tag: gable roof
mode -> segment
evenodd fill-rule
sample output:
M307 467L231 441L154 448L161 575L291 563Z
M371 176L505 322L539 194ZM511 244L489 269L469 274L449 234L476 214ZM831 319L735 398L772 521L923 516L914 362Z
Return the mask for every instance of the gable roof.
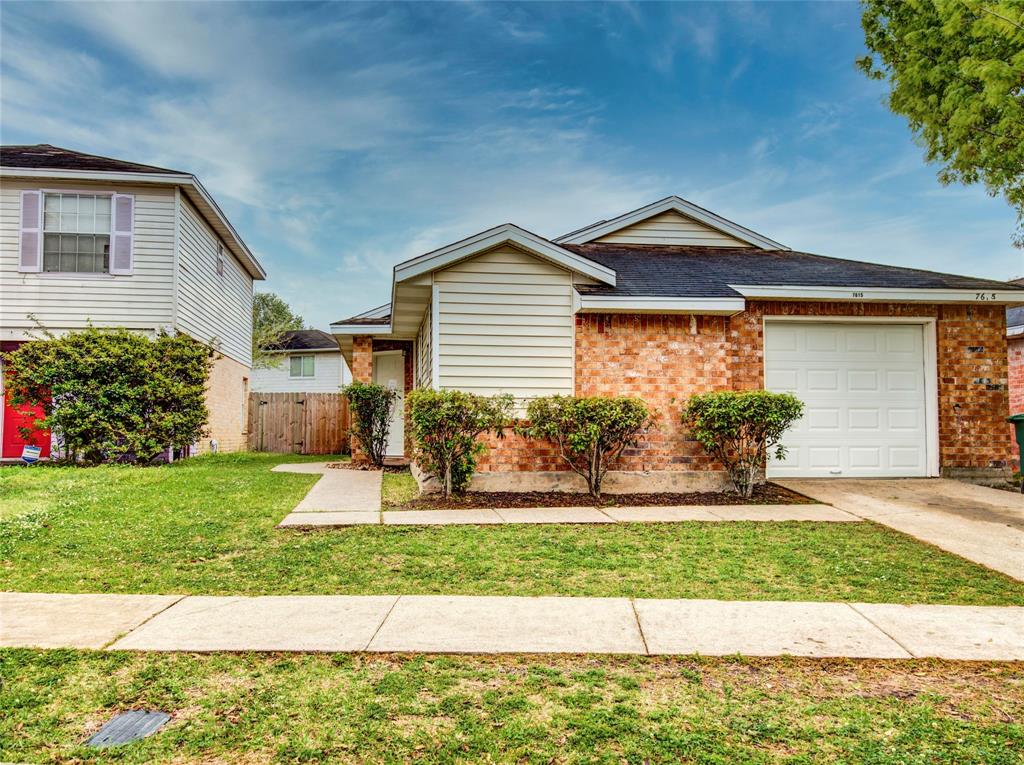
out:
M327 350L339 351L337 342L332 335L317 329L304 329L285 332L270 346L266 350L274 352Z
M394 282L399 282L443 268L472 256L505 244L511 244L564 267L610 285L615 285L615 272L600 264L582 257L514 224L505 223L399 264L394 268Z
M952 290L1019 291L1024 303L1024 286L985 279L842 259L789 250L755 250L741 248L635 245L591 243L579 245L565 244L566 248L615 270L618 279L614 287L602 285L576 285L579 294L600 295L674 297L741 297L739 286L771 286L869 288L912 290Z
M785 246L779 243L677 196L671 196L608 220L600 221L552 240L561 245L587 243L665 212L674 211L758 248L776 250L788 250Z
M265 279L267 273L210 194L196 177L190 173L120 160L44 144L0 146L0 177L128 183L169 185L178 187L221 238L249 275L255 280Z
M45 144L35 145L14 145L0 146L0 165L15 168L44 168L74 170L86 170L106 172L159 173L186 175L190 174L179 171L86 153Z

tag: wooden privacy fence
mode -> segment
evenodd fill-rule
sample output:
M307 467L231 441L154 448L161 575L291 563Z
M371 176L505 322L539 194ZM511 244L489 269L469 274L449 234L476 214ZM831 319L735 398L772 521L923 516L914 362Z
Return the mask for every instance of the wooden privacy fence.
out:
M248 428L249 448L254 451L308 454L337 454L347 451L350 420L349 406L346 397L339 393L250 393L248 415Z

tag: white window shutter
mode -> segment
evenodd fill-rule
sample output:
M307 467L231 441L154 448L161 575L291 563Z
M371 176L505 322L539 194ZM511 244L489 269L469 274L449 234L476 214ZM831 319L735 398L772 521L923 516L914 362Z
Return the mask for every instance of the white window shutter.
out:
M133 232L134 210L134 196L126 194L112 194L112 210L113 216L110 249L110 273L117 275L130 275L133 271L134 251L134 236Z
M23 272L41 272L42 231L42 193L38 191L21 191L21 209L18 271Z

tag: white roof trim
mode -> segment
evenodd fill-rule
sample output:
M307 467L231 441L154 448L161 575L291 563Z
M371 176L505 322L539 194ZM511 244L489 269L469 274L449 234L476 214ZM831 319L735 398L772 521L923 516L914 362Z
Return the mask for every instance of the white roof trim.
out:
M334 346L323 346L314 348L292 349L264 349L263 353L275 353L297 355L311 353L340 352L340 348L336 345Z
M790 248L685 200L677 196L671 196L607 221L602 221L554 239L554 243L584 244L664 212L674 211L698 221L708 226L754 246L764 249L789 250Z
M680 298L645 296L617 296L579 294L579 311L585 313L591 312L666 313L706 314L732 315L741 312L745 309L746 301L741 298L700 298Z
M386 324L330 324L331 333L337 335L364 335L387 334L391 333L392 327L390 323Z
M33 168L0 167L0 177L83 180L132 184L164 184L184 187L191 190L214 214L233 240L228 242L230 248L236 255L253 278L260 280L265 279L266 272L210 194L196 177L192 175L176 173L148 173L92 171Z
M504 224L401 263L395 267L394 276L395 283L437 270L503 244L510 243L573 271L583 274L614 287L616 275L613 270L562 248L543 238L512 224Z
M731 285L727 285L747 298L779 298L817 300L902 302L1016 304L1024 303L1024 291L989 289L956 289L825 286L761 285Z

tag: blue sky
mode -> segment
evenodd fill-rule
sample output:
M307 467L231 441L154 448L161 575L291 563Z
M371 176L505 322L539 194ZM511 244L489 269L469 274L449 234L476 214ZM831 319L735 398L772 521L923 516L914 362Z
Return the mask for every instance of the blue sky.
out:
M1010 245L1015 216L1006 204L977 188L941 187L902 121L883 107L884 85L865 79L853 66L863 47L856 3L378 4L309 3L87 4L6 3L0 30L0 138L5 143L47 143L195 172L216 197L271 275L258 289L279 292L317 328L388 300L393 264L507 220L551 237L675 193L796 249L837 256L1003 279L1024 274L1024 255Z

